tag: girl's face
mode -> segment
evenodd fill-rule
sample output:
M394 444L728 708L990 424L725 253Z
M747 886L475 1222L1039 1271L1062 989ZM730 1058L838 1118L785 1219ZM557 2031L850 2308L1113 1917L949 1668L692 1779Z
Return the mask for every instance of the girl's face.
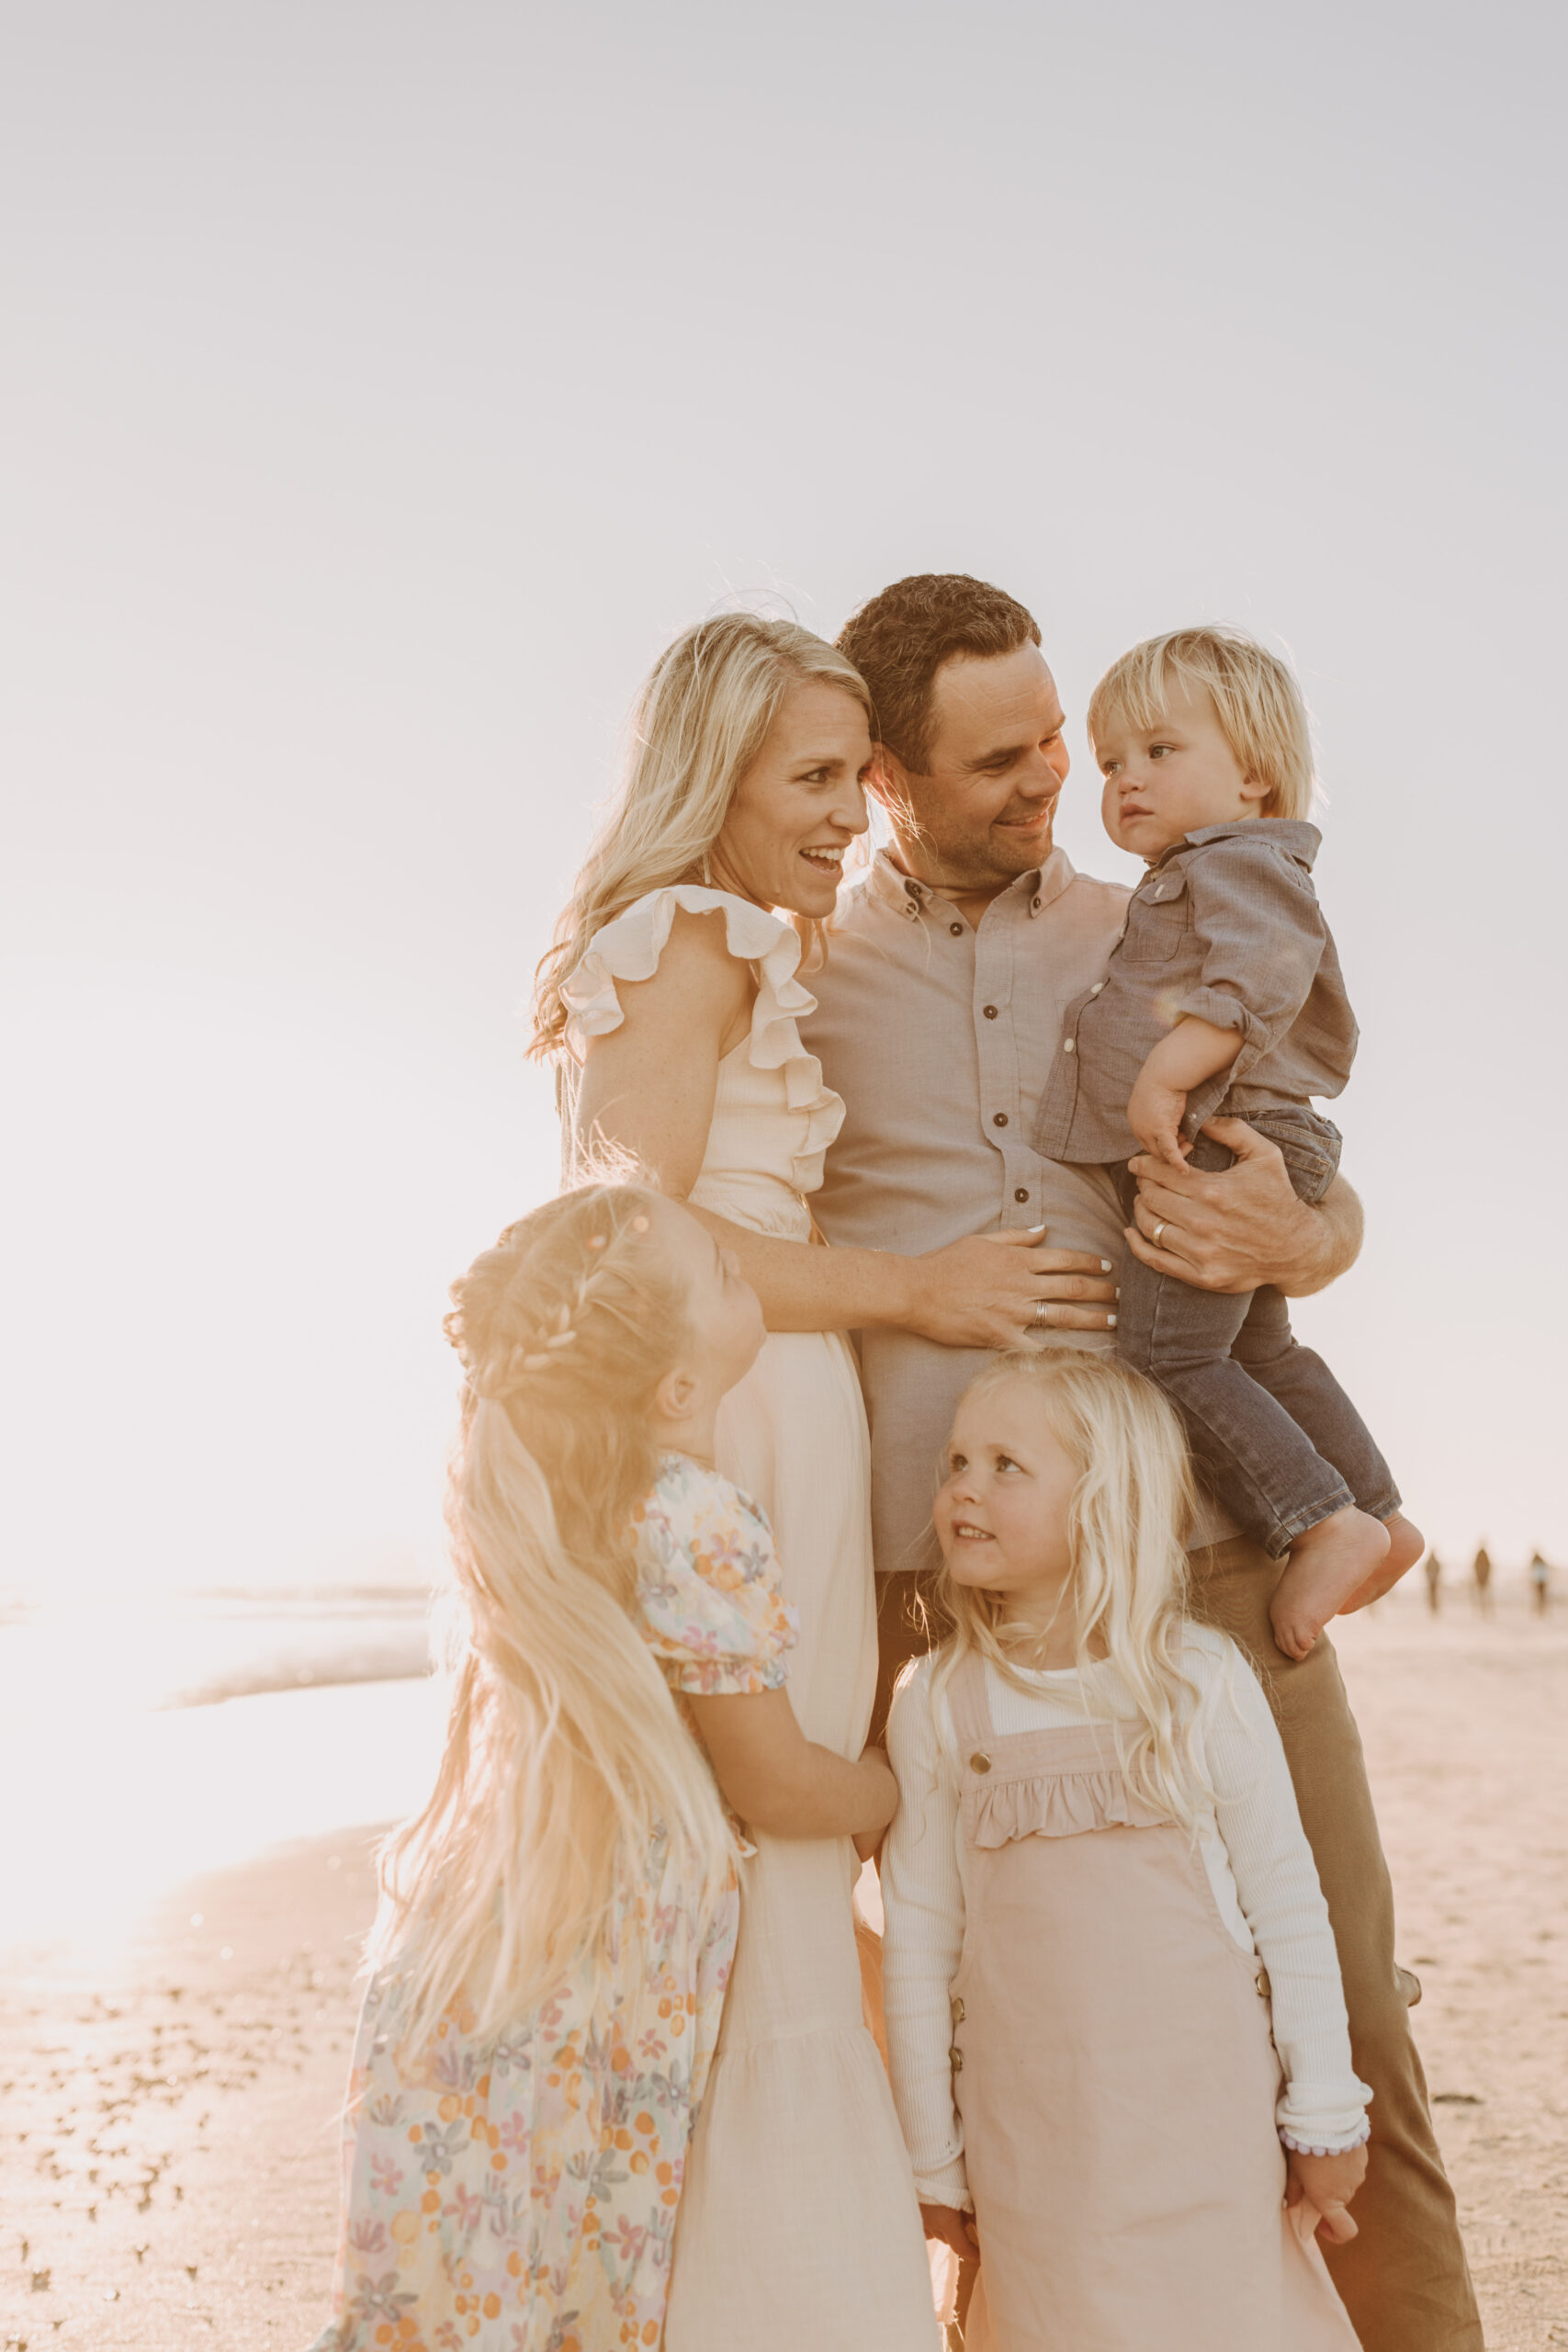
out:
M720 1250L705 1228L682 1207L660 1198L652 1206L660 1242L685 1282L689 1339L685 1369L714 1404L742 1378L754 1362L766 1335L758 1295L741 1276L733 1252Z
M1021 1615L1051 1618L1070 1579L1069 1509L1082 1473L1052 1429L1044 1401L1032 1382L1021 1376L1003 1381L961 1400L949 1445L948 1474L933 1506L934 1523L945 1562L955 1583L1008 1595Z
M784 907L809 917L826 918L834 908L845 849L868 825L863 779L873 750L865 714L853 695L819 679L802 679L788 688L759 755L739 780L710 861L716 883L768 908Z

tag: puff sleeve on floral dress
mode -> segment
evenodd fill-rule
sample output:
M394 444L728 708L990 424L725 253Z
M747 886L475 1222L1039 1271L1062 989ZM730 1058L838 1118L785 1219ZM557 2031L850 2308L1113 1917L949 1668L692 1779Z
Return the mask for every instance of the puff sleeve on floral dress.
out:
M787 1653L798 1640L798 1612L784 1597L776 1552L767 1516L739 1487L687 1456L664 1455L656 1485L637 1513L636 1551L639 1582L638 1602L645 1637L674 1692L699 1696L751 1695L784 1686L788 1677Z

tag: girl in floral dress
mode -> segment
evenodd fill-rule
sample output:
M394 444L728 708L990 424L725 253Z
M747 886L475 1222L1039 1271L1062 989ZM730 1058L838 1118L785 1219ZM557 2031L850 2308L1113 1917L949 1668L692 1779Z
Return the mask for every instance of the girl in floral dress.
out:
M649 1191L623 1184L585 1186L514 1224L457 1286L447 1328L468 1375L449 1502L457 1634L450 1718L437 1785L423 1813L391 1836L346 2109L344 2211L333 2317L311 2352L596 2352L660 2344L686 2149L707 2074L737 1930L739 1823L719 1801L705 1745L727 1798L773 1836L876 1838L894 1812L897 1787L879 1750L854 1761L805 1741L784 1687L795 1632L765 1517L712 1467L715 1414L763 1339L757 1298L693 1217Z

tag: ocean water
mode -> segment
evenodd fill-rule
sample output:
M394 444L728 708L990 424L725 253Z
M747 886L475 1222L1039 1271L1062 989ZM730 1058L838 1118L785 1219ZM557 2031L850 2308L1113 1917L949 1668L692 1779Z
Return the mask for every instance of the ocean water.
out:
M17 1599L0 1610L0 1951L42 1950L62 1937L112 1944L131 1932L147 1904L194 1873L242 1863L267 1848L350 1826L391 1821L421 1806L439 1758L445 1691L431 1670L428 1595L416 1589L189 1594L39 1607Z

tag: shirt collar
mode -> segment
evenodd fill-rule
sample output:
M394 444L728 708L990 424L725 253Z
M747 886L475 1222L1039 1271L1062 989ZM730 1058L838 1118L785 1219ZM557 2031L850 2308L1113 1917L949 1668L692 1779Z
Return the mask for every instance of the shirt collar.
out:
M894 861L890 850L885 846L876 853L865 886L883 903L900 912L911 907L919 912L948 902L922 881L906 875ZM1030 917L1041 912L1064 891L1077 876L1065 851L1055 848L1041 868L1032 869L1017 876L998 897L998 901L1010 896L1022 899Z
M1151 872L1185 848L1195 847L1228 838L1264 839L1297 859L1310 870L1321 843L1321 833L1315 826L1303 820L1253 820L1227 822L1191 831L1168 848L1151 866ZM1259 833L1259 825L1268 824L1267 835Z

